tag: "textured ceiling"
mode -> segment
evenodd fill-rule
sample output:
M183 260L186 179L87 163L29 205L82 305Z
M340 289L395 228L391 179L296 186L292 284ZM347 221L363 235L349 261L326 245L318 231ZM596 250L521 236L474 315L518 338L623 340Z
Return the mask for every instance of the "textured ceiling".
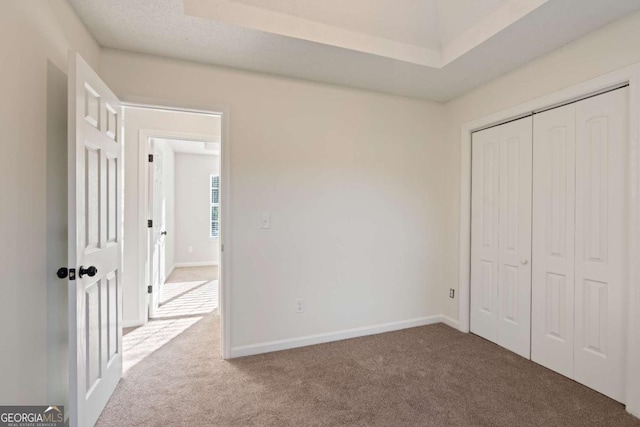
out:
M520 19L547 2L548 0L458 0L406 0L400 3L389 0L352 0L348 1L330 0L317 1L309 0L183 0L185 14L191 16L265 32L386 57L425 66L440 68ZM450 41L443 44L441 34L446 34Z
M640 9L640 0L352 0L348 2L336 0L128 0L68 0L102 46L317 81L445 102L599 27ZM366 13L354 17L367 3ZM347 10L343 4L358 6Z

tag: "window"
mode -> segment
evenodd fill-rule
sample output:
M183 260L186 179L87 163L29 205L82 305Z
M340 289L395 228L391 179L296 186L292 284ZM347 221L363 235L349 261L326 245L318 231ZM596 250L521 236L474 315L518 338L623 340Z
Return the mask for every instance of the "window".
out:
M219 180L219 176L215 175L211 175L210 178L210 237L215 238L219 237L219 195L220 189Z

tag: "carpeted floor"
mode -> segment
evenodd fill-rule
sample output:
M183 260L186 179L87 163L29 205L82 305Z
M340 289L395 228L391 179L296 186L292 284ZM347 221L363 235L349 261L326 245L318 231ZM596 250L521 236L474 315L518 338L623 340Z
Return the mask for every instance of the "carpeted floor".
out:
M189 267L187 268L176 268L161 289L159 306L155 317L142 327L126 328L123 332L123 373L126 377L129 370L203 318L204 315L214 312L218 306L218 290L217 267Z
M627 414L621 404L478 337L462 333L441 324L274 353L225 361L219 358L219 320L215 313L187 317L191 323L158 349L129 368L99 420L97 426L454 426L640 426L640 421Z

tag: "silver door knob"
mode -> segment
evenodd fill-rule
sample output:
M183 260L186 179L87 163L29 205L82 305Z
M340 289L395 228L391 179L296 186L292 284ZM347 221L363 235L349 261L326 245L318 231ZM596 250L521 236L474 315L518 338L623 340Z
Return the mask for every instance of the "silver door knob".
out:
M526 259L522 259L521 262L521 264L525 265L528 264L528 260Z

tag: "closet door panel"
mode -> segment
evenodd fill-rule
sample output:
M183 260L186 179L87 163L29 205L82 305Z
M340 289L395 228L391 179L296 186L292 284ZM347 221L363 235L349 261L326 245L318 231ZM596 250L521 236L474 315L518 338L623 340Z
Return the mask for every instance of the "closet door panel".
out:
M532 117L528 117L499 126L500 154L499 202L498 283L498 344L526 358L530 358L531 286L531 249L532 157Z
M472 208L471 269L471 282L470 329L473 333L497 343L497 328L498 304L497 300L498 266L499 188L500 145L498 128L491 128L472 134Z
M618 401L624 402L625 343L626 327L624 320L625 306L624 300L627 293L626 263L627 207L626 201L627 187L628 108L628 89L624 88L576 103L576 182L575 297L575 356L574 379Z
M573 379L574 326L574 288L575 188L575 103L534 115L533 180L532 304L532 343L531 360Z

